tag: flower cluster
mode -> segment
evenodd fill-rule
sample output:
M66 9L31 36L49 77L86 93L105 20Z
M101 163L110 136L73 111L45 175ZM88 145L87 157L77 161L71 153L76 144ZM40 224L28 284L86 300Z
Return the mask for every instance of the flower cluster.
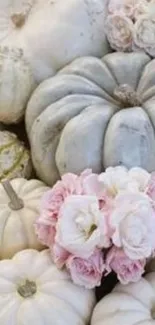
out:
M77 284L90 288L100 285L102 277L107 275L112 271L116 272L118 279L124 284L137 281L143 274L147 259L154 255L155 249L155 174L151 174L140 168L133 168L129 170L122 166L108 168L100 175L95 174L90 170L86 170L79 176L70 173L63 176L61 180L57 182L55 186L44 195L41 204L41 210L40 215L36 221L35 226L36 233L40 241L50 248L52 258L57 267L61 268L65 267L69 272L73 281Z
M105 30L108 39L111 46L114 50L126 52L135 51L141 51L145 52L151 56L155 58L155 0L109 0L108 9L108 16L106 21Z

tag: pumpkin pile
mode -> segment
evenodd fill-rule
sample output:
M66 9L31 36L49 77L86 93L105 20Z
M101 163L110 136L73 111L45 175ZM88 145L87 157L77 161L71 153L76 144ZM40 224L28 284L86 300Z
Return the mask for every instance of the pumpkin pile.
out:
M37 219L40 215L42 199L48 190L59 184L64 174L80 176L86 170L91 169L92 173L100 174L107 168L123 165L127 168L140 167L151 173L155 170L155 43L155 0L0 0L0 7L0 325L28 325L35 322L39 325L88 325L90 321L92 325L116 325L153 324L155 299L154 289L155 283L154 272L134 284L118 285L111 294L102 300L96 307L91 322L91 317L96 300L95 291L74 284L65 268L59 269L51 259L51 247L37 237L35 226ZM42 215L43 224L39 225L44 238L49 238L48 218L52 215L49 208L48 216ZM147 292L147 303L143 296L143 291ZM75 194L72 188L70 194Z

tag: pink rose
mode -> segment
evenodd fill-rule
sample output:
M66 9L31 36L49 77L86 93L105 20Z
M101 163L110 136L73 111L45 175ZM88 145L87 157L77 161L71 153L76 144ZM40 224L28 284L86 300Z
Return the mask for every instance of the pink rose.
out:
M70 255L69 252L68 252L62 247L57 243L54 243L53 247L51 249L51 253L53 261L60 270L65 264Z
M62 176L62 180L57 182L56 184L52 189L45 193L42 199L41 205L41 209L44 213L44 214L49 221L49 223L55 225L57 221L60 209L66 198L70 195L77 194L81 194L82 190L80 180L78 176L70 173L66 174L66 175Z
M101 283L102 276L105 269L103 257L103 253L99 250L97 250L94 254L87 259L84 259L73 256L71 256L68 258L66 266L69 271L73 281L75 284L83 286L86 288L91 289L95 287L100 285Z
M41 216L36 222L34 226L35 228L35 232L37 236L39 241L44 245L48 246L49 247L53 245L56 232L55 227L47 225L43 223L42 224Z
M113 246L108 253L106 259L106 268L109 274L112 270L116 273L119 280L122 284L127 284L131 282L135 282L139 281L141 277L144 272L144 268L146 263L146 259L140 260L132 260L126 256L123 250Z
M151 176L151 178L150 178L146 192L147 195L154 201L155 201L155 173L152 173Z

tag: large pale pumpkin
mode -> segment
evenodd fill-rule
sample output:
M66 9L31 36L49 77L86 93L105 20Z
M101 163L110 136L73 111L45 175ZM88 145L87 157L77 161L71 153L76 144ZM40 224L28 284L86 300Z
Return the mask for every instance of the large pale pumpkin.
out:
M91 325L155 325L155 272L153 272L148 274L145 278L143 278L138 282L133 284L125 285L118 284L115 288L112 293L106 296L96 305L92 318Z
M26 58L30 64L34 75L37 81L42 80L52 75L60 68L78 56L87 55L101 56L109 50L104 32L104 24L108 0L4 0L0 0L0 44L22 49Z
M36 89L29 102L26 115L26 123L32 151L32 157L38 176L47 183L52 184L58 179L60 174L71 172L79 173L86 168L91 167L93 171L98 173L102 171L104 167L113 166L121 164L125 165L130 168L133 166L140 166L149 171L155 170L155 64L155 60L151 60L148 56L142 53L113 53L107 55L102 59L91 57L79 58L59 72L58 75L44 82Z
M0 258L4 259L12 257L15 253L19 251L27 248L42 249L42 245L38 241L34 229L34 223L39 214L40 202L42 196L48 189L43 183L37 180L32 180L28 181L25 179L17 178L9 182L10 181L5 180L0 186Z
M58 270L52 263L48 249L40 253L34 250L25 250L13 256L15 257L11 260L6 260L0 261L0 324L5 325L66 325L88 325L89 320L94 306L95 300L94 292L91 290L87 290L72 283L67 272Z

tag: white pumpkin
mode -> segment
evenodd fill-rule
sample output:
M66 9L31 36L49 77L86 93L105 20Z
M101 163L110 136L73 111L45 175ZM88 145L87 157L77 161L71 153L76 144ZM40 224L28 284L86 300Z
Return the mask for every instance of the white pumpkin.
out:
M104 24L108 0L4 0L0 0L0 44L22 49L26 58L30 64L36 80L40 81L52 75L60 68L78 56L87 55L101 56L109 51L106 38L104 32Z
M45 250L40 253L34 250L24 250L14 256L12 260L6 260L0 261L0 324L7 325L28 325L32 324L41 325L88 325L89 321L95 301L95 296L93 290L87 290L72 283L68 274L64 271L58 270L51 260L50 254L48 250Z
M19 251L27 248L42 249L43 247L38 241L34 229L34 223L39 214L40 202L42 196L48 189L43 183L37 180L28 180L20 178L17 178L9 182L8 180L3 181L0 185L0 259L8 258L12 257L15 253Z
M118 284L115 288L112 293L104 297L95 307L91 322L91 325L155 325L155 271L147 275L138 282L133 284L125 285Z
M130 168L134 166L138 166L142 167L150 172L155 170L155 111L154 107L155 103L155 60L151 60L148 56L142 53L113 53L107 55L101 59L90 57L86 57L77 59L71 64L62 69L56 76L42 83L34 92L28 104L26 115L26 120L27 130L31 146L33 162L38 176L47 183L52 184L63 174L67 172L72 172L79 173L86 168L92 168L94 172L100 173L105 167L123 164Z
M0 181L6 178L8 179L12 179L18 177L23 177L28 179L31 177L32 173L32 164L29 150L25 147L25 146L18 138L14 133L7 131L1 131L0 129Z
M6 124L16 123L20 121L24 114L26 105L29 98L36 85L34 80L30 66L26 59L24 58L22 50L13 49L9 47L0 47L0 81L1 79L0 86L0 121Z

